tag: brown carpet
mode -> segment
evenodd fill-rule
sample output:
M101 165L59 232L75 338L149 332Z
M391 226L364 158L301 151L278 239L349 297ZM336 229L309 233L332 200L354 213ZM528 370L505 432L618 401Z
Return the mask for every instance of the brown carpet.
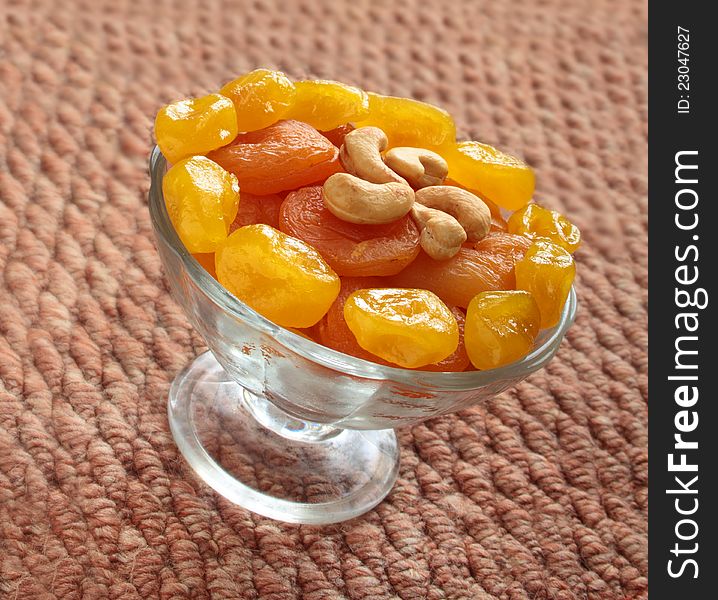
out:
M645 597L647 568L646 149L646 5L636 0L391 1L383 0L256 0L240 2L161 0L2 0L0 12L0 597L12 599L78 598L465 599L616 599ZM168 430L165 405L170 380L204 345L167 294L146 208L147 164L153 116L162 102L207 90L256 65L278 66L291 74L337 78L371 89L440 103L455 115L460 132L521 154L537 169L539 201L568 213L584 231L585 246L578 252L580 315L550 367L486 405L400 431L403 452L399 482L385 502L363 518L328 528L285 525L255 516L223 500L195 478L179 455Z

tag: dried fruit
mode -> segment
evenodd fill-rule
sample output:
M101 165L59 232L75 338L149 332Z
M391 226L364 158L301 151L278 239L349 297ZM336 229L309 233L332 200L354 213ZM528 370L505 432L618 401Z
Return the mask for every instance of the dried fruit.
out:
M472 364L479 369L491 369L509 364L523 357L532 349L540 328L540 314L538 305L531 294L525 291L505 291L483 292L474 297L470 303L467 311L465 329L465 345Z
M214 252L217 246L227 237L230 225L236 215L238 207L239 188L236 177L208 158L201 156L195 156L178 162L168 170L163 179L162 188L168 214L182 242L191 253L205 253Z
M547 240L537 240L527 250L524 257L515 264L516 284L517 289L525 290L531 293L537 302L541 315L541 328L553 327L558 323L564 305L571 288L575 275L576 268L571 254L563 248Z
M279 214L281 205L284 199L280 196L275 194L259 196L241 191L239 206L236 217L230 226L230 233L243 226L260 223L266 224L279 230Z
M369 113L366 118L355 123L356 127L375 126L383 130L389 139L389 147L402 146L431 147L454 142L456 134L456 127L450 114L442 109L432 105L412 99L381 95L369 92Z
M294 104L296 95L295 85L282 72L259 68L250 72L226 84L221 88L220 92L232 100L236 110L237 127L239 131L246 132L253 131L264 128L283 118Z
M212 253L197 253L192 255L197 261L210 275L216 279L215 259L215 255L212 251Z
M334 216L323 204L321 186L312 186L292 192L286 197L280 212L280 229L286 233L303 240L317 249L337 273L343 276L358 276L391 275L399 272L419 254L419 231L411 218L407 216L388 224L380 225L362 225L346 222Z
M347 324L362 348L388 361L406 368L415 368L442 361L456 350L459 339L458 325L453 314L439 298L427 290L382 288L362 290L352 293L345 302L344 313Z
M281 72L259 68L225 85L218 94L172 103L158 112L155 130L161 150L174 165L166 174L162 185L168 213L181 240L197 261L229 291L274 322L344 353L380 364L432 371L457 371L494 368L514 361L530 352L540 328L557 324L576 273L571 253L580 245L580 231L563 215L530 202L535 184L533 171L522 161L481 142L456 142L454 121L446 111L423 102L371 93L339 82L319 80L293 83Z
M474 191L483 199L487 199L508 210L518 210L527 204L533 195L535 184L534 172L526 163L489 145L473 141L469 141L449 145L437 150L446 160L449 166L449 177L463 187L467 187Z
M470 361L465 346L464 338L465 334L465 316L463 311L457 307L449 307L451 311L456 319L459 331L459 341L456 349L450 356L437 363L426 365L419 368L419 370L439 372L458 372L463 371L470 365Z
M169 104L158 111L155 122L155 134L158 146L167 160L172 163L194 155L203 155L230 142L238 133L236 114L232 100L217 93L197 98L186 99Z
M422 252L411 264L398 274L391 278L389 285L400 287L429 289L434 292L447 304L463 307L467 307L472 298L477 294L484 291L513 289L515 287L514 264L532 242L525 237L498 233L489 235L475 245L474 249L462 247L457 254L447 260L437 261Z
M325 316L316 326L317 336L318 341L326 346L346 354L387 366L397 366L392 363L382 359L361 347L355 336L349 328L344 317L344 305L348 297L353 293L359 290L383 287L385 281L380 277L341 277L341 291ZM419 370L434 371L462 371L469 365L469 359L463 343L465 315L458 307L450 307L451 311L456 319L459 330L459 342L455 351L450 355L438 363L422 366Z
M361 89L338 82L325 80L309 80L295 82L296 94L295 103L287 114L287 118L300 120L320 130L330 130L352 121L364 119L369 113L369 102L367 94Z
M232 143L209 154L210 158L238 177L242 191L258 195L266 195L297 188L317 182L322 182L331 175L342 170L338 158L338 149L324 136L307 124L292 120L284 120L258 131L238 135Z
M276 324L286 327L306 328L312 326L323 317L339 293L340 279L312 247L267 225L258 224L243 227L232 233L216 250L216 268L219 282L238 298Z
M311 341L315 341L314 340L310 334L311 329L301 329L290 327L289 326L288 330L297 335Z
M550 210L531 202L523 208L513 213L508 221L508 231L526 236L533 239L546 238L572 253L579 247L581 240L580 230L565 217L555 210Z
M328 347L352 356L386 365L391 365L360 346L355 336L349 328L344 317L344 305L348 297L358 290L382 287L384 281L379 277L341 277L341 289L336 299L326 314L317 325L318 341Z
M497 217L492 215L491 221L490 232L508 232L508 226L507 221L500 216Z
M321 134L332 142L332 144L339 148L341 147L344 141L345 136L356 128L352 123L348 123L335 128L328 131L320 131Z

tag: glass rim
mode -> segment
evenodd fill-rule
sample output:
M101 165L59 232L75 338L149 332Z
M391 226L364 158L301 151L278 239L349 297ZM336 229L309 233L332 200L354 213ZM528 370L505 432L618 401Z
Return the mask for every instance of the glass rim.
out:
M181 241L174 228L167 212L162 191L162 178L167 160L155 145L151 152L149 168L151 181L149 196L149 209L154 230L181 261L186 271L200 290L219 308L273 338L286 348L308 360L336 371L366 379L383 380L430 388L460 391L467 391L483 387L497 381L525 376L541 368L552 358L565 334L575 319L577 300L575 290L572 286L557 325L550 329L548 337L523 358L508 365L488 370L453 372L439 372L415 370L381 365L334 350L296 334L270 321L229 292L197 262Z

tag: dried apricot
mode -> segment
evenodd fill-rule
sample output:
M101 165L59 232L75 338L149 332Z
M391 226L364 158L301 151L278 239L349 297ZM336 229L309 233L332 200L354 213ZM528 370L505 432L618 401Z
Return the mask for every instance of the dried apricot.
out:
M407 98L380 95L369 92L369 113L365 119L355 122L356 127L375 126L385 131L389 141L389 148L399 146L431 147L454 142L456 134L456 127L450 114L444 110L430 104Z
M197 253L192 255L203 268L211 275L216 279L215 258L215 253L214 252L210 253Z
M514 264L523 254L531 243L527 238L504 233L491 233L471 248L462 247L456 255L446 260L436 261L423 252L407 267L403 271L391 278L390 285L411 288L424 288L436 293L443 301L450 305L466 307L474 296L483 291L512 289L515 287Z
M267 225L257 224L243 227L232 233L216 250L216 269L219 282L238 298L276 324L286 327L306 328L312 326L323 317L339 293L341 280L312 247Z
M533 195L535 184L534 172L526 163L489 145L473 141L468 141L449 145L437 150L446 160L449 166L449 178L462 186L475 190L481 198L490 200L501 207L510 210L518 210L527 204Z
M279 230L279 213L283 198L276 194L259 196L242 191L240 195L239 207L235 218L230 227L230 233L243 226L260 223L266 224Z
M475 243L474 248L479 252L483 254L490 254L496 256L505 256L510 259L505 271L501 267L502 263L495 266L503 274L509 275L513 268L513 264L522 258L532 242L532 240L524 236L503 232L492 232L484 238Z
M541 328L553 327L557 324L574 280L576 270L574 261L570 253L562 247L547 240L540 239L535 241L526 252L524 257L515 264L516 283L517 289L526 290L534 296L541 313Z
M479 369L490 369L509 364L525 356L532 348L539 331L540 319L539 307L531 294L525 291L505 291L483 292L472 299L467 310L465 330L465 345L472 364Z
M162 184L163 194L169 216L177 233L185 246L191 253L203 253L214 252L218 244L227 237L230 225L237 213L239 189L236 177L205 156L195 156L180 161L173 165L164 176Z
M491 222L490 232L508 232L508 225L506 220L501 217L496 217L492 215Z
M245 132L253 131L264 128L283 118L294 104L296 93L294 83L281 72L261 68L250 72L226 84L221 88L220 93L231 99L235 107L238 130Z
M456 351L459 339L458 325L453 314L439 298L428 290L383 288L358 290L349 296L344 304L344 315L348 326L362 348L390 362L406 368L415 368L439 362Z
M344 139L346 135L355 129L354 125L348 123L335 128L328 131L321 131L320 133L328 139L338 148L340 148L344 142Z
M379 277L341 277L341 289L336 299L326 314L319 322L316 327L318 340L322 344L337 351L366 360L386 365L391 365L360 346L352 332L349 328L344 317L344 305L348 297L358 290L382 287L384 281Z
M295 82L296 96L295 102L285 118L300 120L320 130L330 130L348 122L365 118L369 112L369 101L366 92L358 88L335 81L321 80L310 80Z
M186 99L172 103L159 110L155 122L155 132L158 146L169 163L175 163L181 159L195 155L203 155L230 142L238 133L237 121L233 103L229 98L216 93L197 98Z
M209 154L210 158L238 177L242 191L258 195L266 195L293 189L323 181L331 175L342 170L338 157L339 151L329 140L307 124L292 120L283 120L261 130L238 135L232 143Z
M286 198L280 210L280 229L306 242L316 248L338 274L344 276L370 276L395 274L412 262L419 252L419 229L408 215L385 225L365 225L349 223L334 216L323 204L321 186L311 186L292 192Z
M565 217L557 211L547 209L535 203L531 203L512 214L508 222L508 230L512 233L524 235L533 239L540 238L546 238L572 253L579 247L581 240L580 230Z
M310 334L311 329L301 329L290 327L286 328L293 333L308 340L313 341L315 341L314 340Z

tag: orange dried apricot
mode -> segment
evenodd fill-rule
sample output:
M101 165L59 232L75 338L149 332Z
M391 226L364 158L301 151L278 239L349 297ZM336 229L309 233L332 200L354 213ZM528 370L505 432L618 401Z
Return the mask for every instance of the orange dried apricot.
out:
M195 156L180 161L173 165L164 176L162 186L163 194L169 216L178 235L190 253L205 253L214 252L218 244L228 236L229 227L237 214L239 189L236 177L205 156Z
M317 249L338 274L344 276L371 276L396 274L413 261L419 252L419 230L409 215L387 224L381 225L366 225L349 223L334 216L323 204L321 186L311 186L292 192L286 198L280 210L280 230L303 240Z
M503 262L495 264L496 269L504 275L510 275L516 261L520 260L532 243L532 240L524 236L503 232L491 232L484 238L474 244L474 248L482 254L506 257L509 259L505 266Z
M406 368L415 368L442 361L456 350L459 339L458 325L453 314L439 298L428 290L383 288L358 290L349 296L344 304L344 314L348 327L352 331L361 347L385 360Z
M367 117L354 123L358 127L375 126L383 130L389 139L389 148L398 146L431 147L454 142L456 134L456 127L450 114L444 110L430 104L407 98L387 96L369 92L369 113Z
M283 198L276 194L259 196L242 191L240 195L239 207L235 218L230 227L230 233L243 226L260 223L266 224L279 230L279 213Z
M508 221L508 230L512 233L524 235L533 239L540 238L546 238L572 253L579 247L581 240L580 230L571 222L557 211L547 209L535 203L531 203L523 208L513 213Z
M310 341L314 341L313 337L310 334L311 329L307 328L308 329L301 329L290 327L286 328L293 333Z
M360 89L340 82L325 80L309 80L295 82L296 96L295 102L285 118L300 120L320 130L330 130L348 122L365 118L369 112L369 101L366 92Z
M215 258L215 253L214 252L210 253L197 253L192 255L203 268L211 275L216 279Z
M242 191L258 195L266 195L293 189L323 181L331 175L342 170L338 159L339 151L329 140L309 125L295 120L283 120L261 130L238 135L232 143L209 154L210 158L238 177Z
M259 68L225 84L219 92L233 101L236 111L237 126L239 131L246 132L262 129L276 122L284 117L294 104L296 93L294 83L282 72Z
M203 155L230 142L238 133L236 115L232 101L226 97L215 93L198 98L191 98L171 103L158 111L155 121L155 134L159 148L170 163L175 163L181 159L196 155Z
M574 279L576 270L574 261L570 253L562 247L547 240L540 239L533 242L522 259L515 264L516 288L531 292L537 303L541 314L541 328L553 327L557 324Z
M490 230L490 232L496 232L494 233L504 232L508 232L508 225L506 221L501 217L496 217L492 216Z
M540 319L539 307L531 294L525 291L503 291L483 292L474 297L470 303L467 311L465 329L465 344L470 360L475 367L482 370L494 368L509 364L525 356L532 348L539 331Z
M328 347L352 356L386 365L391 365L360 346L352 332L349 328L344 317L344 305L348 297L358 290L382 287L384 281L379 277L341 277L341 289L336 299L326 314L319 322L316 327L318 341Z
M435 293L445 302L450 305L466 307L474 296L482 291L513 289L515 287L514 264L523 254L531 243L527 238L504 233L493 233L476 243L473 249L462 247L456 255L447 260L434 260L423 252L407 267L403 271L391 278L390 286L428 289Z
M340 288L340 279L314 249L302 241L287 235L265 224L257 224L243 227L235 231L216 249L216 269L219 282L238 298L276 324L286 327L304 328L312 326L322 318L338 295Z
M448 145L437 150L447 161L449 168L449 178L462 186L475 190L482 199L487 199L501 207L510 210L518 210L527 204L533 195L535 186L535 178L533 170L524 162L489 145L473 141L468 141Z
M344 142L344 139L346 135L355 129L355 126L350 123L348 123L335 128L328 131L321 131L320 133L328 139L338 148L340 148Z

